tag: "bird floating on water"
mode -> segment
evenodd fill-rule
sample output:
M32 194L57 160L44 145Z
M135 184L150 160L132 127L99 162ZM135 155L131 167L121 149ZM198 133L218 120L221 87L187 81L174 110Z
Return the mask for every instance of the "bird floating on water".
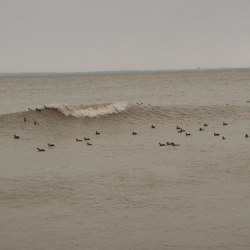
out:
M37 148L38 152L44 152L46 150L44 149Z

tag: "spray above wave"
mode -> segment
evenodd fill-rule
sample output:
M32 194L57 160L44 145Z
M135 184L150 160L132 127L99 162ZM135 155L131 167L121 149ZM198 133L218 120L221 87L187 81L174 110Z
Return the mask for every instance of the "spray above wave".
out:
M126 110L127 104L124 102L113 102L115 103L101 104L88 105L72 106L68 106L62 105L64 106L54 107L54 108L61 112L65 115L68 116L72 116L80 118L81 117L92 117L103 116L122 112Z

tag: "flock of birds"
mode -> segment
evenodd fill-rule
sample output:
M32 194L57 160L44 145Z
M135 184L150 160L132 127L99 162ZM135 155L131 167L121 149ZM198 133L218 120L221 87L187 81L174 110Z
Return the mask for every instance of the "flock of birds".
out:
M45 149L41 148L37 148L38 152L45 152ZM48 147L54 147L55 145L56 144L47 143ZM20 139L20 136L19 136L15 134L14 135L14 139ZM90 138L88 137L84 137L84 142L85 141L90 141ZM78 142L82 142L83 140L81 139L76 138L77 143ZM87 142L87 146L92 146L93 144L89 142ZM39 123L35 121L34 120L34 125L39 125ZM96 135L100 135L100 132L96 131L95 133ZM24 118L24 122L30 122L25 118Z
M88 137L84 137L84 142L85 141L87 141L87 146L92 146L93 144L89 142L90 140L90 138ZM38 152L45 152L45 149L41 148L37 148ZM48 147L54 147L55 145L56 144L47 143ZM14 135L14 139L20 139L20 136L19 136L15 134ZM76 138L77 143L78 142L82 142L83 140L78 138ZM95 133L96 135L100 135L100 132L96 131ZM35 121L34 122L34 125L38 125L40 124ZM137 135L137 132L132 132L132 135ZM24 122L30 122L25 118L24 118Z
M92 146L93 144L89 142L90 140L90 138L86 137L84 137L84 141L88 141L87 144L87 146ZM45 152L45 149L43 148L37 148L38 152ZM55 145L56 144L47 143L48 147L54 147ZM19 136L15 134L14 135L14 139L20 139L20 136ZM23 120L25 122L30 122L25 116ZM79 142L83 141L82 139L76 138L76 141ZM41 112L42 110L38 108L36 108L35 111ZM34 121L34 125L41 125L36 121ZM96 131L95 133L96 135L100 135L100 132ZM49 108L44 105L45 110L46 109L50 109ZM28 108L28 110L32 111L34 109ZM134 132L133 132L133 134L138 134Z
M165 143L159 143L159 146L180 146L180 144L177 144L173 142L167 142ZM189 133L187 133L186 130L185 130L178 126L176 126L176 128L179 134L180 133L185 132L186 137L187 136L191 136L191 134ZM214 131L214 136L220 136L220 134L219 133L215 133ZM204 131L205 129L201 127L200 126L199 131ZM202 124L205 126L203 127L207 127L209 125L206 123ZM223 122L223 126L229 125L225 122ZM247 134L245 134L245 138L247 138L250 136ZM222 136L222 140L225 140L226 139L225 136ZM155 128L154 124L153 126L152 124L151 128Z
M173 142L167 142L165 143L159 143L159 146L180 146L180 144L177 144ZM186 132L186 130L178 126L176 126L176 131L177 129L178 133L183 133L184 131L186 136L191 136L191 134ZM88 137L84 137L84 142L85 141L87 141L87 146L92 146L93 144L89 142L90 140L90 138ZM42 148L37 148L38 152L43 152L46 150ZM56 144L47 143L48 147L54 147L55 145ZM20 136L14 134L14 139L20 139ZM76 138L77 143L78 142L82 142L83 140L78 138ZM43 111L42 110L38 108L34 109L39 112ZM36 121L34 121L34 125L41 125ZM201 127L200 126L199 131L204 131L205 129ZM202 125L205 127L207 127L208 126L207 122ZM150 128L155 129L155 125L152 124ZM214 136L220 136L220 134L218 133L214 133ZM100 132L96 131L95 133L96 135L100 135ZM137 135L137 132L134 132L133 130L132 135ZM28 118L24 118L24 122L30 122L26 119ZM229 125L225 122L223 122L223 126ZM247 138L250 136L247 134L245 134L245 138ZM221 140L225 140L226 139L223 135ZM49 108L44 105L45 110L46 109L50 109ZM138 105L142 105L144 103L137 103ZM29 108L28 108L28 110L33 110Z
M41 148L37 148L38 152L45 152L45 149ZM54 147L55 145L56 144L48 143L47 142L48 147ZM20 136L18 136L14 134L14 139L20 139ZM25 116L23 120L25 122L30 122ZM34 109L39 112L43 111L42 110L38 108ZM36 121L34 121L34 125L41 125ZM45 106L44 104L44 108L47 109L49 109ZM28 108L28 110L32 111L31 110L33 109Z
M89 142L90 140L90 138L88 137L84 137L84 142L85 141L87 141L87 146L92 146L93 144ZM47 151L43 148L37 148L38 152L44 152ZM56 145L54 144L47 143L48 147L53 147ZM15 134L14 135L14 139L20 139L20 136L19 136ZM25 116L23 120L25 122L30 122ZM78 142L82 142L83 140L78 138L76 138L77 143ZM38 108L36 108L35 111L41 112L42 110ZM36 121L34 121L34 125L41 125ZM96 135L100 135L100 132L96 131L95 133ZM132 132L132 135L137 135L137 132ZM50 109L49 108L44 105L45 110L46 109ZM34 109L28 108L29 111L31 111ZM156 128L153 126L152 124L152 128Z
M90 138L86 137L84 137L84 141L90 141ZM77 143L78 142L81 142L83 140L81 139L76 138ZM89 142L87 142L87 146L92 146L93 144ZM96 131L95 133L96 135L100 135L100 132Z

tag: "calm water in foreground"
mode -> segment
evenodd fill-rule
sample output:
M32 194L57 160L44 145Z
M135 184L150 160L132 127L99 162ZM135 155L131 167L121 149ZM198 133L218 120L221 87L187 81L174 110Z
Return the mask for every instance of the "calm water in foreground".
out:
M59 249L177 249L234 249L246 250L250 249L250 138L245 138L246 133L250 135L250 76L250 70L212 70L207 71L151 72L119 73L20 75L0 76L0 220L1 230L0 243L1 249ZM167 142L173 142L181 146L158 146ZM88 146L83 137L89 137L93 146ZM175 126L181 127L187 131L180 133ZM37 148L43 148L46 152L38 152ZM54 143L55 147L49 147L47 143ZM14 139L14 134L18 135L21 139ZM76 138L83 140L77 143Z

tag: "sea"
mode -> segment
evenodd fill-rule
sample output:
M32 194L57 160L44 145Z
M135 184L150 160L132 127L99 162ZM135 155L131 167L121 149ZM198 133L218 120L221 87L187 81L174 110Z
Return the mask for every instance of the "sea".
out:
M125 250L129 249L154 250L158 249L181 250L203 250L215 249L250 250L250 137L250 91L250 69L209 69L165 71L93 72L85 73L46 73L0 74L0 250L36 250L51 249L55 250L84 249Z

